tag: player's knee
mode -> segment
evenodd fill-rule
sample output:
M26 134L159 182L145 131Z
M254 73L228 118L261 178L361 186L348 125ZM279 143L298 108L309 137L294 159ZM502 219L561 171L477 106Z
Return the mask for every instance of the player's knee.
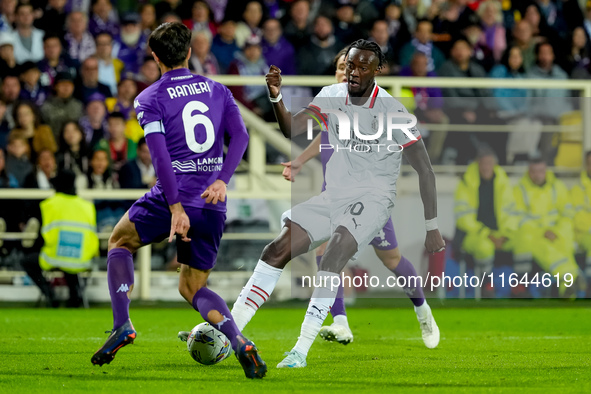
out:
M192 303L194 297L197 291L201 289L203 285L196 283L191 283L181 278L179 281L178 289L180 294L187 302Z

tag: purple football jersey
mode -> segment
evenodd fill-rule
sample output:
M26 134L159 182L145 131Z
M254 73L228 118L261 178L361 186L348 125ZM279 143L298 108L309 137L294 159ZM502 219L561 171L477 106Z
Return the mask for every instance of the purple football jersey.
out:
M238 108L230 91L223 85L200 75L194 75L186 68L167 71L161 78L137 96L134 105L138 120L146 136L152 133L164 133L167 148L178 185L180 202L185 206L225 211L225 203L220 202L216 205L206 203L200 196L205 189L218 179L228 182L242 157L248 141L248 136ZM229 133L230 143L227 156L224 157L224 141L225 133ZM160 180L155 187L161 189Z

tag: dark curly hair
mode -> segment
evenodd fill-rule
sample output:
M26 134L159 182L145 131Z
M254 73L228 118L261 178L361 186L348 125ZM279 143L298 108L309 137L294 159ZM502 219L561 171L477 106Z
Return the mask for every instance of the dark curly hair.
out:
M360 39L350 44L346 52L345 56L347 57L350 50L353 49L365 50L373 52L378 60L379 61L377 69L381 69L386 63L386 59L378 44L377 43L362 39Z

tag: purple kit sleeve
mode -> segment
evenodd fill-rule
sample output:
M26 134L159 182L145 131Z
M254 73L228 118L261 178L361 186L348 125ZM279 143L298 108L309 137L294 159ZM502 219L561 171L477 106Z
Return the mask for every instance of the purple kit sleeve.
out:
M225 126L225 130L230 137L227 154L218 178L227 184L240 162L248 145L249 136L239 110L229 90L226 90L227 94L224 111Z
M164 193L169 205L173 205L179 202L178 183L177 185L176 177L171 162L170 156L166 146L165 134L153 132L146 135L146 140L152 159L156 174L162 186Z

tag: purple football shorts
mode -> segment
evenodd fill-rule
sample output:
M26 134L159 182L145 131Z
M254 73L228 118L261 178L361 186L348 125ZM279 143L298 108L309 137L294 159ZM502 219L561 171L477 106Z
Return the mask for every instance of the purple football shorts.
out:
M190 220L191 227L187 235L192 241L184 242L177 235L177 258L178 262L200 270L209 270L215 266L218 250L225 226L226 216L225 212L189 207L184 208ZM142 243L147 244L161 241L170 235L171 215L168 204L161 190L153 188L133 204L129 211L129 220L134 223Z

